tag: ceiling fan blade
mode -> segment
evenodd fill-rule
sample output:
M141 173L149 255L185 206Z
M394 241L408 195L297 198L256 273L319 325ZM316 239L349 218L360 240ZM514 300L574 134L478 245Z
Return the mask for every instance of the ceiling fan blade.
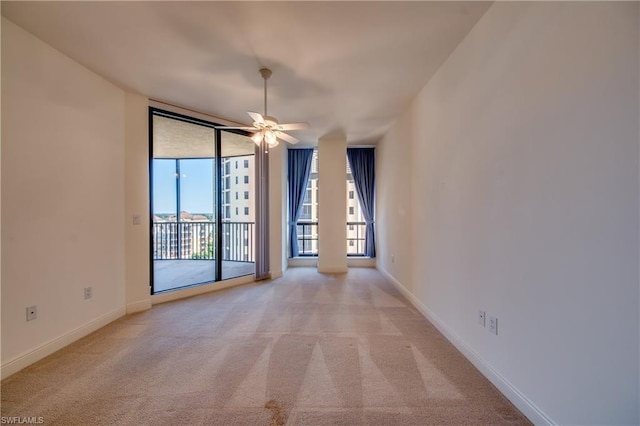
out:
M290 130L300 130L307 129L310 127L309 123L305 122L301 122L297 123L292 123L280 124L279 127L280 129L285 131Z
M262 115L258 113L254 112L248 112L248 115L252 118L255 123L264 123L264 119Z
M291 144L296 144L300 141L298 139L292 136L281 132L277 134L277 137Z

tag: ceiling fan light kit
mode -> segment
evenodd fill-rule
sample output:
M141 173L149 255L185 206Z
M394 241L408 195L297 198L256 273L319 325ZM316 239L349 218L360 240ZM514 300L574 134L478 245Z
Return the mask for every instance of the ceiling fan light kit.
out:
M305 122L295 123L279 124L278 120L274 117L267 115L267 81L273 73L269 68L261 68L260 73L264 81L264 115L254 112L248 112L249 116L253 119L253 123L252 127L219 127L225 129L237 129L250 131L254 132L251 138L258 146L264 141L270 147L274 147L278 145L278 138L293 145L299 142L298 139L284 132L292 130L300 130L309 128L309 124Z
M263 140L271 147L277 146L279 142L277 140L276 133L271 130L265 130L263 129L258 132L254 133L251 138L259 146Z

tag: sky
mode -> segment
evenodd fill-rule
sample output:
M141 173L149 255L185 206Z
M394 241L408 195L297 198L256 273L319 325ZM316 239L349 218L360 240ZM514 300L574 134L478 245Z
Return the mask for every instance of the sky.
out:
M180 197L180 211L186 211L190 213L213 213L214 198L213 175L214 160L208 159L180 159L179 163L181 176L180 183L181 190ZM176 213L176 160L170 159L153 159L153 206L154 214Z

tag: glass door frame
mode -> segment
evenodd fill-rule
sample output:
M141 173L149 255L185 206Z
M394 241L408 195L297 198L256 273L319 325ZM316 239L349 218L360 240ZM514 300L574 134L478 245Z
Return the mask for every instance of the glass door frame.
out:
M223 203L222 178L222 158L220 154L222 150L222 135L221 124L162 109L157 107L149 106L148 113L149 151L149 190L150 200L149 209L150 219L149 238L150 254L149 258L150 264L150 279L149 286L151 295L163 293L169 290L154 292L154 273L153 218L154 214L153 179L153 162L154 158L153 141L153 116L160 116L210 128L215 131L214 152L214 199L215 241L214 247L215 269L214 282L222 281L222 262L223 234L222 207ZM178 176L176 183L177 232L180 233L179 219L180 213L180 182ZM249 137L251 133L236 129L225 129L224 131ZM206 283L193 283L175 289L186 288ZM175 158L178 171L180 158ZM178 237L178 243L182 241Z

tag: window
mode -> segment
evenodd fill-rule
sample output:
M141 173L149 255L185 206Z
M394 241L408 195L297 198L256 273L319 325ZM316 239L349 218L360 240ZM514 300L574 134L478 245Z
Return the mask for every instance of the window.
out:
M317 150L314 150L311 159L311 168L307 185L303 194L303 202L297 224L297 256L317 256L318 252L318 192L317 194L318 183Z
M303 204L302 211L300 216L300 220L308 220L312 219L311 215L312 210L312 206L309 204L305 204L304 206Z
M225 165L225 174L230 174L230 164L231 166L230 162L226 162Z
M244 168L249 168L249 161L250 160L246 159L244 161Z
M238 200L238 193L236 190L235 195L235 199Z
M235 168L238 169L238 162L236 159L235 164Z
M248 216L249 214L249 207L245 207L244 210L244 214Z
M249 191L244 191L244 199L247 200L249 199Z
M347 256L361 256L365 255L365 242L366 224L358 196L357 196L355 183L351 169L349 160L347 159L346 177L347 203L346 218L347 216Z
M235 179L235 183L238 184L238 176L236 176Z
M230 206L225 206L225 211L224 209L225 217L223 217L227 219L231 217L231 213Z
M238 207L235 207L235 214L238 215L239 213Z
M225 199L225 203L228 204L230 203L230 192L226 191L224 194Z
M249 177L250 176L246 175L244 177L244 183L247 184L249 183Z

